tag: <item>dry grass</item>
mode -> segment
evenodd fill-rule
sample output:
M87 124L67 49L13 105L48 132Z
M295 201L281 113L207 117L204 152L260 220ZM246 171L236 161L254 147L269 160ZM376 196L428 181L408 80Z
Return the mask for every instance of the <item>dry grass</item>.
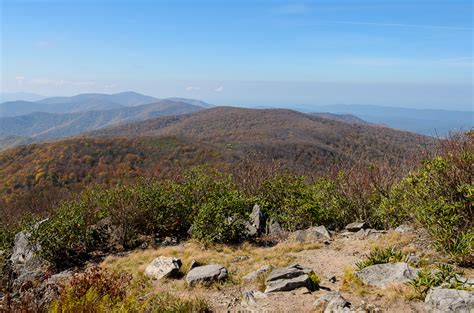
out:
M196 242L191 241L178 246L172 246L133 252L125 256L109 256L102 262L101 266L114 272L126 272L130 273L135 277L141 277L147 265L155 258L159 256L172 256L180 258L183 264L182 270L185 274L188 270L192 261L195 260L203 264L220 263L228 269L230 276L230 283L238 283L244 275L256 270L264 265L270 264L276 267L282 267L288 265L296 259L290 254L306 250L311 250L321 248L320 244L314 243L303 244L297 243L285 242L269 248L256 247L247 243L238 246L218 245L207 247ZM183 280L169 280L172 289L176 289L181 290L186 288L185 284Z

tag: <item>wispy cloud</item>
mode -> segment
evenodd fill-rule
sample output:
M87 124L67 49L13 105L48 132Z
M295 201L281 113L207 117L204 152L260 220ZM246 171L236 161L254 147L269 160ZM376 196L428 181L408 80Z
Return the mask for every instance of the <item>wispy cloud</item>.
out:
M58 80L46 78L37 78L27 79L23 77L22 82L26 85L36 87L50 86L57 87L88 87L95 86L97 82L93 81L68 80L66 80L62 79Z
M214 89L215 92L219 93L223 91L224 89L224 88L222 85Z
M438 25L424 25L416 24L394 23L389 23L367 22L346 21L334 20L316 20L315 23L324 24L337 24L360 25L374 26L385 27L392 27L415 28L435 29L458 30L473 30L473 27L452 26Z
M197 86L189 86L184 89L187 91L197 91L201 90L201 88Z
M15 77L15 79L16 83L20 86L22 86L25 79L25 77L23 76L19 75Z

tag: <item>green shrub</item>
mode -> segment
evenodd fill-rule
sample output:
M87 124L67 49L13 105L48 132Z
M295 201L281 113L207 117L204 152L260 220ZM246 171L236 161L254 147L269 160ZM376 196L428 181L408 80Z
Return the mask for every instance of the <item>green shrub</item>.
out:
M466 163L474 164L474 153L470 151L454 156L438 157L425 162L422 168L408 176L399 183L393 186L389 198L383 201L380 210L381 219L385 220L388 225L395 226L407 220L412 220L418 223L421 227L426 228L432 237L437 248L449 254L455 259L463 261L473 254L474 232L473 208L474 200L474 188L472 184L472 174L470 167L465 167Z
M456 271L454 267L450 265L444 264L440 264L435 271L424 269L418 273L418 277L408 283L415 289L420 299L424 299L429 289L443 285L447 288L452 289L469 289L469 287L466 287L460 279L461 272Z
M41 246L40 255L54 264L57 268L66 268L70 266L79 264L87 258L88 254L91 250L91 244L92 238L89 226L86 222L85 215L85 209L82 202L65 202L56 211L54 217L36 227L31 228L32 238Z
M277 221L286 229L292 231L299 229L303 229L315 225L319 225L323 224L330 227L334 227L341 226L345 221L344 211L347 202L343 196L341 196L336 187L335 182L328 179L321 179L313 184L307 184L303 176L284 175L270 178L264 182L258 197L258 202L271 218Z
M375 247L366 257L363 261L356 263L357 270L361 270L366 267L378 264L390 263L401 262L405 260L406 256L403 252L393 247L382 248L380 247Z
M216 242L229 242L227 243L238 242L244 238L245 224L252 206L252 202L245 198L239 191L228 189L223 186L223 190L215 190L214 197L210 198L204 203L201 204L199 211L194 219L192 227L192 236L201 241L209 243Z

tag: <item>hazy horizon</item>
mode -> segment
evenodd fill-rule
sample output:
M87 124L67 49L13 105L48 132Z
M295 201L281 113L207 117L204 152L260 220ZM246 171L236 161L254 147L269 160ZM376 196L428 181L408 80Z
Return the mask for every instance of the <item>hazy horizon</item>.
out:
M161 98L174 97L194 98L216 104L239 105L284 106L344 104L365 104L385 106L473 111L472 1L387 1L382 3L378 1L248 1L230 2L204 1L198 4L190 1L114 1L6 0L1 3L2 45L0 88L3 92L27 91L47 96L71 95L91 92L110 93L131 90Z

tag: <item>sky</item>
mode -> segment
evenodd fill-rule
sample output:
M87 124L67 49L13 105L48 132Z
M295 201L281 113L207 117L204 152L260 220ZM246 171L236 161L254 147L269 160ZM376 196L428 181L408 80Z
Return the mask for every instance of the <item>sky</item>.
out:
M360 0L279 1L245 0L236 1L132 0L1 0L0 88L2 92L26 91L48 96L96 92L110 93L131 90L161 98L174 96L200 99L215 104L255 106L286 106L344 104L367 104L404 107L473 110L473 15L472 1L450 0Z

